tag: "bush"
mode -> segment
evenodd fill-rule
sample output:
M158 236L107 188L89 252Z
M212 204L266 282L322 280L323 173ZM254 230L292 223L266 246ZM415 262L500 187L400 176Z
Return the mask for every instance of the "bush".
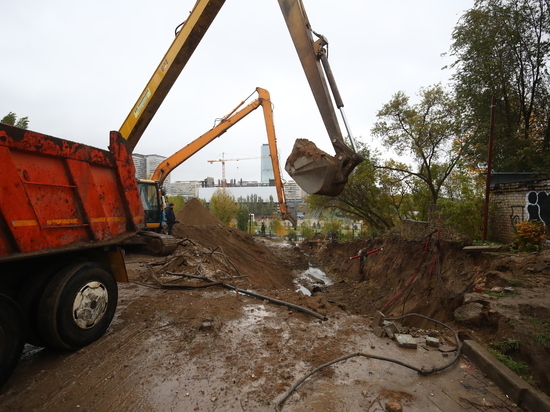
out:
M291 228L291 229L288 230L287 235L289 240L297 241L298 239L298 235L297 231Z
M515 227L516 231L516 237L513 244L513 247L521 251L531 252L540 250L541 245L543 240L549 237L545 234L546 226L541 222L537 220L530 221L518 222Z

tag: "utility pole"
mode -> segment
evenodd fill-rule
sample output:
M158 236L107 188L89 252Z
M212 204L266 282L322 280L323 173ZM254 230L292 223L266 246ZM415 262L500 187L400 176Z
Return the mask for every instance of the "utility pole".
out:
M490 127L489 140L488 155L487 170L486 181L485 198L484 207L483 226L483 230L482 241L485 242L487 238L488 226L489 202L490 190L490 186L492 167L493 148L494 140L495 113L496 103L497 101L495 96L492 96L491 103Z

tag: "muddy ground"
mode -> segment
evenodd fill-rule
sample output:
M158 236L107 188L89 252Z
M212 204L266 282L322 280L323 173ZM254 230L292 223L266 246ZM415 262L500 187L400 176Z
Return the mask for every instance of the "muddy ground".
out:
M120 285L119 305L112 325L102 339L74 353L61 353L27 345L22 359L10 381L0 391L0 411L195 411L269 411L290 394L280 406L289 411L373 411L396 410L415 411L518 410L511 401L464 356L452 363L457 351L451 331L417 316L396 325L413 336L417 349L402 349L390 337L373 334L373 315L380 309L388 318L414 312L442 321L464 336L485 342L517 340L520 345L508 354L531 365L532 382L547 391L549 350L535 338L546 333L549 320L550 256L546 253L519 255L504 253L466 254L461 244L444 242L432 237L406 241L397 236L350 243L315 241L296 244L264 238L255 238L221 224L196 202L190 202L177 214L175 233L181 240L178 249L169 257L153 257L128 249L125 258L131 282ZM290 388L319 366L356 352L370 357L356 356L317 371L293 392ZM392 362L377 360L372 356L396 360L418 369L446 368L440 372L427 376ZM474 304L475 310L461 322L455 321L455 311L466 303ZM360 259L350 259L361 249L378 251L369 255L360 268ZM438 338L439 348L427 345L427 336ZM259 297L235 292L233 288L255 292ZM328 278L312 270L311 265L323 269ZM487 292L497 285L501 292Z

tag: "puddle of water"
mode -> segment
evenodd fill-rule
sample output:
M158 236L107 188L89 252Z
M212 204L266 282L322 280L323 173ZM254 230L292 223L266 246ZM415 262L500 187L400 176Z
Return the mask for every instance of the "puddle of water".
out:
M302 285L298 285L298 290L297 288L296 292L300 292L304 294L304 295L311 296L311 291L303 286Z
M264 305L246 305L243 309L245 316L237 321L241 327L247 327L255 325L259 323L265 318L273 315L273 313L269 313L266 309Z

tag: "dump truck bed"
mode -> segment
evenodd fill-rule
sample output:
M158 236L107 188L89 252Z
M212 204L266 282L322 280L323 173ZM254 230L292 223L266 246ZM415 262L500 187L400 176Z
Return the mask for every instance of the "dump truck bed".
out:
M19 259L35 255L60 252L69 249L87 248L113 244L137 233L144 223L144 213L135 176L135 168L125 140L116 132L111 132L109 151L7 125L0 123L0 261Z

